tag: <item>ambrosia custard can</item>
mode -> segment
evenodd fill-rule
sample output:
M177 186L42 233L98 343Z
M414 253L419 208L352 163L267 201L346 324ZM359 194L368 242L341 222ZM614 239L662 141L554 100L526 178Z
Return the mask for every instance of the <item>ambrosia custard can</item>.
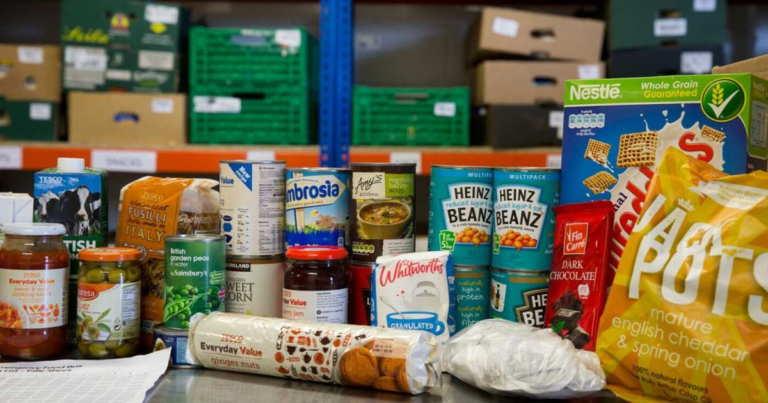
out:
M317 245L349 247L349 186L351 174L350 169L330 168L291 168L286 171L286 208L285 217L286 221L285 236L286 248L294 246L308 246Z

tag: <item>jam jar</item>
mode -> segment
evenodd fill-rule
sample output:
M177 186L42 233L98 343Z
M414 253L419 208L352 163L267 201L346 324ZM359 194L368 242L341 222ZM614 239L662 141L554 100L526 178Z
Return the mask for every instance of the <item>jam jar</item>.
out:
M29 360L46 358L58 355L64 351L67 333L67 300L69 265L69 252L62 239L67 229L61 224L38 223L20 223L6 225L3 229L5 236L5 242L0 249L0 356L7 358L29 359Z
M306 320L321 323L347 323L348 285L347 251L344 247L330 246L298 246L289 248L286 252L286 264L284 278L282 316L286 319Z

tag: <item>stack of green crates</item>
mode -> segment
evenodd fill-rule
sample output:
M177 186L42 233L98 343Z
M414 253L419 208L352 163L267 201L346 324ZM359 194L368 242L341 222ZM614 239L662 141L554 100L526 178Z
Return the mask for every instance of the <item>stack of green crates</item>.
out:
M419 146L423 145L464 146L469 144L470 108L470 92L468 87L446 88L378 88L358 86L354 88L353 123L352 143L356 145L406 145Z
M316 141L317 133L318 58L316 41L303 29L219 29L196 27L191 30L189 71L190 83L190 142L195 143L222 144L310 144ZM227 108L205 108L206 104L213 105L220 101L231 106Z

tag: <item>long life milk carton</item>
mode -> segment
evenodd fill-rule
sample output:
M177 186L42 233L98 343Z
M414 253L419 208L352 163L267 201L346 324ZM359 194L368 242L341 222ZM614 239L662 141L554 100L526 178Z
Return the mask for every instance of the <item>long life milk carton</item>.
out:
M738 174L757 169L765 169L768 152L768 81L749 74L672 76L660 77L593 80L573 80L566 83L561 186L561 202L565 204L609 199L614 205L615 219L613 224L609 280L610 284L631 231L637 220L646 196L646 190L665 150L674 147L729 174Z

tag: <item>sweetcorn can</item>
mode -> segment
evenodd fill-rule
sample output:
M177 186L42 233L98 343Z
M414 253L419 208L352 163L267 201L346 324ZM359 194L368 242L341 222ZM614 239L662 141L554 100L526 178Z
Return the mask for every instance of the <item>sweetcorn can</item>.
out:
M549 272L539 272L502 269L493 267L491 271L490 309L491 317L517 322L536 327L544 327L544 318L547 302Z
M282 297L284 262L282 254L277 256L255 257L227 256L226 263L225 308L226 312L271 317L282 317Z

